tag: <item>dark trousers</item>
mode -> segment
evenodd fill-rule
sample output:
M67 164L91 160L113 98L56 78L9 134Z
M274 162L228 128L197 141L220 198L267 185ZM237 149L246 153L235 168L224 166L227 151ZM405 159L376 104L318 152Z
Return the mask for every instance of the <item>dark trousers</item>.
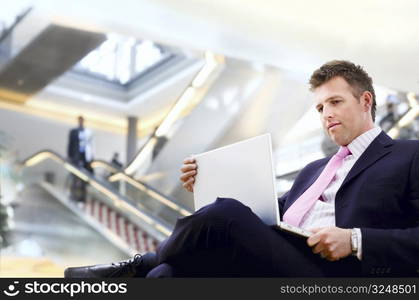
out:
M71 179L71 189L70 187L71 194L71 198L76 201L80 202L84 202L86 201L87 189L87 183L75 175L72 174ZM75 159L71 159L71 162L75 165L81 168L83 168L89 172L93 174L94 172L92 167L91 166L90 162L86 161L86 157L84 152L80 152L77 158Z
M147 277L290 277L340 277L361 276L361 263L354 257L348 257L335 262L330 262L313 253L311 248L306 244L306 239L277 230L263 223L248 207L233 199L218 198L215 202L202 208L190 216L178 220L171 236L159 245L157 252L157 267L150 271Z

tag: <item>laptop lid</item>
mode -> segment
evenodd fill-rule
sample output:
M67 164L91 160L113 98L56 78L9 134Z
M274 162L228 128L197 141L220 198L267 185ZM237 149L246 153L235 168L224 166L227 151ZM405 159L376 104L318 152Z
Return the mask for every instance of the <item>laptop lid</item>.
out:
M271 135L269 133L261 135L203 153L194 156L198 166L198 172L194 186L194 205L196 210L215 201L217 197L224 198L234 198L250 208L266 225L280 225L280 219L276 192L275 179L272 155Z

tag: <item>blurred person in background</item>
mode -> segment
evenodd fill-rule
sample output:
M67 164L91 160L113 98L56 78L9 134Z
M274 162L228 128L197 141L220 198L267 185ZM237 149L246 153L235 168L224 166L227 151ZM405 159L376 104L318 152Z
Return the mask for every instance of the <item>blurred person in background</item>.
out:
M119 154L118 152L114 152L114 153L111 160L111 164L116 167L116 168L121 169L123 165L119 160Z
M380 120L379 125L384 131L388 132L395 124L398 120L397 114L396 113L395 104L392 102L387 102L386 105L386 109L387 111L383 118Z
M92 146L93 136L92 131L84 127L84 120L83 116L78 116L78 126L70 130L68 141L67 154L69 161L76 166L84 169L93 174L93 170L91 166L91 163L93 159L93 144ZM71 193L73 199L81 202L85 202L86 194L86 183L82 180L74 175L72 176Z

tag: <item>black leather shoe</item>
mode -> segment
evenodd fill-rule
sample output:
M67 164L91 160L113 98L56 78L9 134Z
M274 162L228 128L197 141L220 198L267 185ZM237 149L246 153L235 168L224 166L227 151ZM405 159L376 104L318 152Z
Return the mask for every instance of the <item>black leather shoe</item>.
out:
M78 267L72 267L65 269L64 274L64 278L100 278L123 277L142 277L146 275L155 265L155 253L148 253L144 256L137 254L131 259L115 263Z

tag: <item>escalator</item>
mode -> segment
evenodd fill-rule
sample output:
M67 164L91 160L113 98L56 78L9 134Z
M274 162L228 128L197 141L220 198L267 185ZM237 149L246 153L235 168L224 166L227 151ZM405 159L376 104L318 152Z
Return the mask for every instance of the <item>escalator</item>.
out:
M14 226L10 241L12 246L2 252L2 258L7 257L37 257L47 258L55 262L59 265L72 265L97 263L99 261L120 260L128 255L117 247L109 243L110 242L90 226L81 218L65 205L56 199L39 185L31 185L22 191L15 202L14 216L13 220Z
M114 174L119 171L104 161L94 161L94 174L72 164L55 152L46 150L34 154L20 164L19 181L16 185L22 184L24 189L17 201L16 215L12 218L16 221L13 232L12 246L3 251L2 255L12 255L7 261L14 265L13 255L47 256L62 262L66 266L98 263L124 259L138 253L155 252L158 244L170 235L177 219L189 215L191 211L147 184L124 173L120 173L124 181L109 182L107 176L98 172L100 168L106 169L105 173ZM198 96L206 91L201 81L209 77L215 66L210 64L198 74L186 91L194 91L194 96ZM185 100L181 97L174 108L174 112L191 109L188 101L188 107L183 107ZM163 125L168 127L174 114L169 114ZM75 195L82 195L83 201L76 199ZM160 127L156 135L163 133ZM0 271L0 277L4 272L4 266ZM20 265L26 265L23 261Z

